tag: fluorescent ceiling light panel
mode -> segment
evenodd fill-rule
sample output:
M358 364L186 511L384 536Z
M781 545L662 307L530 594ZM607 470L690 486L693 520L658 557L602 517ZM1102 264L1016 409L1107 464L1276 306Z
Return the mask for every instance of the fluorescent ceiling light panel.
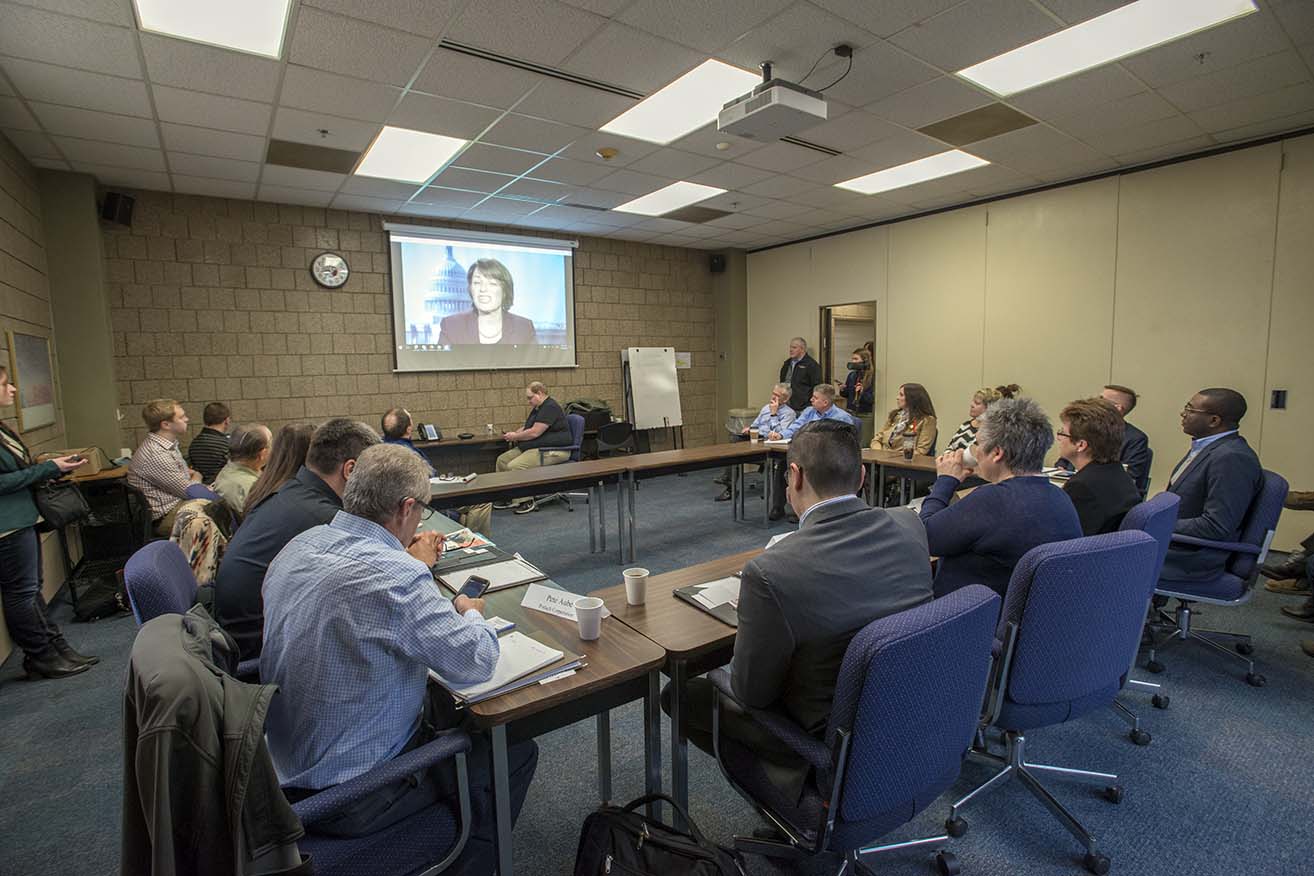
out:
M837 183L836 187L850 190L863 194L872 194L896 189L986 165L991 162L958 150L951 150L908 163Z
M710 58L601 127L602 132L665 145L715 120L725 103L750 91L762 81L760 75Z
M376 137L355 171L356 175L381 178L419 184L425 182L441 169L469 141L441 135L390 126L385 126Z
M725 192L725 189L683 181L679 181L653 192L617 206L612 210L650 216L660 216L685 206L697 203Z
M172 37L275 58L281 57L290 0L139 0L134 0L141 29Z
M1137 0L1119 8L959 71L958 75L1000 96L1006 96L1109 63L1256 11L1254 0Z

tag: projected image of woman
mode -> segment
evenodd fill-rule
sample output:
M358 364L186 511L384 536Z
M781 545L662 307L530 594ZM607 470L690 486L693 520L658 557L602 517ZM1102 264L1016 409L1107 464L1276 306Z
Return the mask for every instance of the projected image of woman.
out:
M498 260L484 258L474 262L467 272L468 292L472 306L470 310L445 317L441 320L438 343L445 345L500 344L536 344L535 324L529 319L508 312L514 302L514 281L508 269Z

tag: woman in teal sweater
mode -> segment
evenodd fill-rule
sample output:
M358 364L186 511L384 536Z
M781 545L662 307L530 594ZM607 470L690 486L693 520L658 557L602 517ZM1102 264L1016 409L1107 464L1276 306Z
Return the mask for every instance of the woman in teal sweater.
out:
M30 677L61 678L83 672L99 659L82 655L69 646L59 629L46 618L44 601L41 595L41 551L36 526L39 516L32 494L32 487L77 468L80 462L65 456L34 465L31 455L17 434L0 422L0 592L6 625L12 639L24 652L23 667ZM17 388L10 382L7 368L0 366L0 408L13 404Z

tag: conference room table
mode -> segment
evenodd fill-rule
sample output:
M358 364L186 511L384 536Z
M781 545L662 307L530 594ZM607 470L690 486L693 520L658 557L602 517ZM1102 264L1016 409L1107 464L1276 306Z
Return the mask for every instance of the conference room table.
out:
M911 473L936 473L935 456L916 454L910 459L904 456L903 451L867 448L862 451L862 460L867 469L865 488L867 503L873 506L881 504L883 497L879 491L888 476L893 473L899 478L900 488L900 504L905 504L909 501L908 491L909 481L907 475Z

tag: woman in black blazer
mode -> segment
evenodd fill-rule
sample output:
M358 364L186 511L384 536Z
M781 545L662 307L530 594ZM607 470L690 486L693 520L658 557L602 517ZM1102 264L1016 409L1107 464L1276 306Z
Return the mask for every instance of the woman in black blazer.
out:
M1064 488L1077 511L1085 536L1116 532L1126 513L1142 500L1135 483L1119 461L1124 425L1121 415L1113 404L1101 397L1072 401L1060 414L1061 429L1057 433L1056 445L1061 457L1071 463L1075 471Z

